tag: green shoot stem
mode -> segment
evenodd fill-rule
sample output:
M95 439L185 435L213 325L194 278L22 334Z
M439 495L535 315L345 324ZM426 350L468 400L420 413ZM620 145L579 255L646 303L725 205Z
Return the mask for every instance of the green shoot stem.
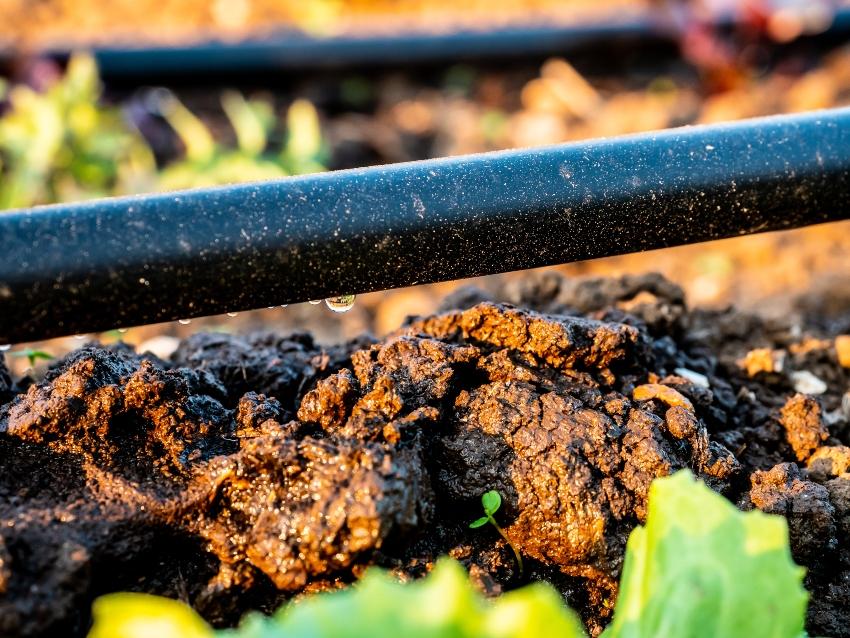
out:
M523 575L524 570L522 558L518 550L511 540L508 537L502 528L498 525L493 516L488 512L485 513L489 521L508 545L511 549L515 557L519 569L520 575Z

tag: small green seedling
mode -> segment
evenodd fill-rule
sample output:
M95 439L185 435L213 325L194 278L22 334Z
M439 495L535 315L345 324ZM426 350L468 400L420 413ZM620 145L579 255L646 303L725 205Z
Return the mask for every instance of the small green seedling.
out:
M53 360L53 355L41 350L36 350L29 348L27 348L22 350L9 353L9 356L19 358L26 357L28 360L31 367L34 367L36 363L39 359L48 360Z
M475 529L490 523L508 544L512 550L514 554L520 573L523 574L523 564L521 556L518 550L495 520L494 515L499 509L502 501L500 493L494 490L484 493L481 497L481 501L484 511L484 515L469 524L469 527Z

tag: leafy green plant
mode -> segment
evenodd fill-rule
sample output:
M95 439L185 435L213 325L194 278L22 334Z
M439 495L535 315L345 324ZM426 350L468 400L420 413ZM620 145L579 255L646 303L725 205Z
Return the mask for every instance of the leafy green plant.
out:
M31 367L34 367L36 363L39 359L46 360L52 360L54 356L42 350L37 350L30 348L26 348L21 350L9 353L10 358L11 357L21 358L26 357Z
M43 93L21 85L9 87L0 81L0 99L8 98L9 109L0 119L0 209L21 207L106 196L217 185L275 178L325 170L327 153L316 108L307 100L296 100L280 119L269 101L261 99L246 100L240 93L229 91L222 94L222 107L236 135L236 149L217 142L209 128L174 96L166 92L159 108L183 143L184 156L158 171L151 148L118 108L101 104L101 87L95 62L90 55L77 55L71 58L64 76Z
M265 114L266 109L271 115L271 107L260 100L249 103L239 93L225 93L222 99L223 106L237 137L237 149L230 149L217 144L207 126L174 96L170 95L162 100L160 108L163 115L182 141L185 151L184 158L167 166L159 175L157 187L161 190L173 190L284 177L287 173L281 164L263 156L271 124Z
M299 99L294 101L288 110L286 116L287 138L280 156L283 166L293 175L325 171L324 163L328 154L323 143L319 118L315 108L308 100Z
M316 595L298 603L285 606L271 617L254 614L248 616L237 630L216 633L207 627L205 633L200 630L200 619L186 606L175 607L175 601L139 594L122 593L105 596L97 600L94 607L95 624L88 638L138 638L153 636L160 638L204 638L216 635L220 638L394 638L401 635L407 638L529 638L546 635L562 638L579 638L585 634L577 616L564 606L558 593L548 584L536 583L503 595L494 602L487 601L470 585L465 570L455 561L443 557L427 577L409 584L402 584L381 570L371 568L356 586L343 591ZM142 621L151 617L150 626ZM162 609L156 606L162 600Z
M807 596L802 584L803 571L791 561L786 519L757 512L742 512L684 471L652 483L646 526L636 528L629 538L619 596L611 625L602 634L606 638L802 638ZM140 638L154 635L163 638L409 638L529 638L539 636L578 638L585 635L579 620L548 584L534 583L487 602L471 586L461 566L450 559L441 559L426 578L403 585L381 570L371 568L357 585L337 592L315 595L283 607L271 617L248 615L238 629L214 632L187 606L171 600L140 594L109 594L94 602L94 626L88 638ZM489 495L485 507L482 525L489 522L502 500Z
M513 551L520 573L523 573L523 564L521 554L496 521L494 517L495 513L500 509L502 500L499 491L492 490L485 493L481 496L481 501L484 511L484 515L469 524L469 527L475 529L490 523L506 542Z
M270 179L325 170L323 162L325 155L318 114L312 104L305 100L295 100L286 113L287 141L278 153L271 151L269 142L276 128L276 120L272 104L262 99L247 100L238 92L228 91L222 95L222 106L236 135L237 148L230 149L216 143L212 134L203 122L171 94L162 100L161 112L184 144L185 158L166 167L158 177L159 190L173 190Z
M722 638L796 638L802 634L808 597L802 585L804 570L794 564L790 554L786 519L756 511L742 513L687 472L680 472L673 476L656 481L651 485L646 526L635 528L629 538L613 621L604 634L604 638Z
M117 194L126 194L151 189L155 167L153 156L143 139L125 120L119 108L98 105L101 89L94 60L89 55L76 55L71 58L64 77L43 93L21 84L6 90L10 110L0 119L0 208L13 208Z
M175 600L138 593L119 593L105 596L96 600L93 607L94 624L87 638L151 638L155 636L159 638L206 638L214 635L212 629L189 607Z

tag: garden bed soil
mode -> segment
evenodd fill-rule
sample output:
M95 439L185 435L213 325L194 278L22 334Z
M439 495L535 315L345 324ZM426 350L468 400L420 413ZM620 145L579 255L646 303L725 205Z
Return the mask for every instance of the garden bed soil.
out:
M733 310L690 310L680 288L655 274L577 282L547 272L519 280L508 295L517 307L480 290L465 288L445 300L440 313L411 320L381 341L365 336L331 348L319 347L309 334L195 334L184 340L168 362L121 345L88 344L55 363L38 383L0 373L0 633L11 636L84 635L93 598L113 590L145 591L184 599L216 626L232 626L247 609L271 610L293 596L350 584L370 565L381 565L409 578L422 575L445 553L464 563L478 587L492 596L532 580L551 581L596 636L608 621L628 533L645 518L650 481L686 467L743 509L756 507L788 518L793 556L808 569L806 584L812 595L807 625L810 635L850 636L850 355L848 307L821 309L816 321L770 320ZM499 522L525 558L525 571L519 571L509 547L494 531L467 526L480 514L479 495L495 488L504 498Z
M287 31L307 32L314 35L395 33L406 30L442 32L463 29L479 30L521 24L573 23L578 20L601 19L632 14L650 5L649 0L502 0L496 5L486 0L466 3L460 12L456 3L446 0L351 0L344 2L316 0L306 3L299 0L171 0L165 4L133 0L116 0L107 4L91 0L44 0L34 3L23 0L0 0L0 42L20 48L54 46L88 47L99 44L126 46L181 44L210 40L237 41L249 38L261 38Z

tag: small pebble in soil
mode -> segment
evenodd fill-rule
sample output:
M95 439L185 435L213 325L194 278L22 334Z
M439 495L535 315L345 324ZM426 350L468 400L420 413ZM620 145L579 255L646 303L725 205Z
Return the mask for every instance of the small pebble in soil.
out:
M795 371L790 375L795 391L805 394L812 395L819 395L827 392L827 384L817 377L812 373L808 371Z
M675 368L675 374L686 379L695 385L705 388L710 388L709 378L702 374L687 368Z

